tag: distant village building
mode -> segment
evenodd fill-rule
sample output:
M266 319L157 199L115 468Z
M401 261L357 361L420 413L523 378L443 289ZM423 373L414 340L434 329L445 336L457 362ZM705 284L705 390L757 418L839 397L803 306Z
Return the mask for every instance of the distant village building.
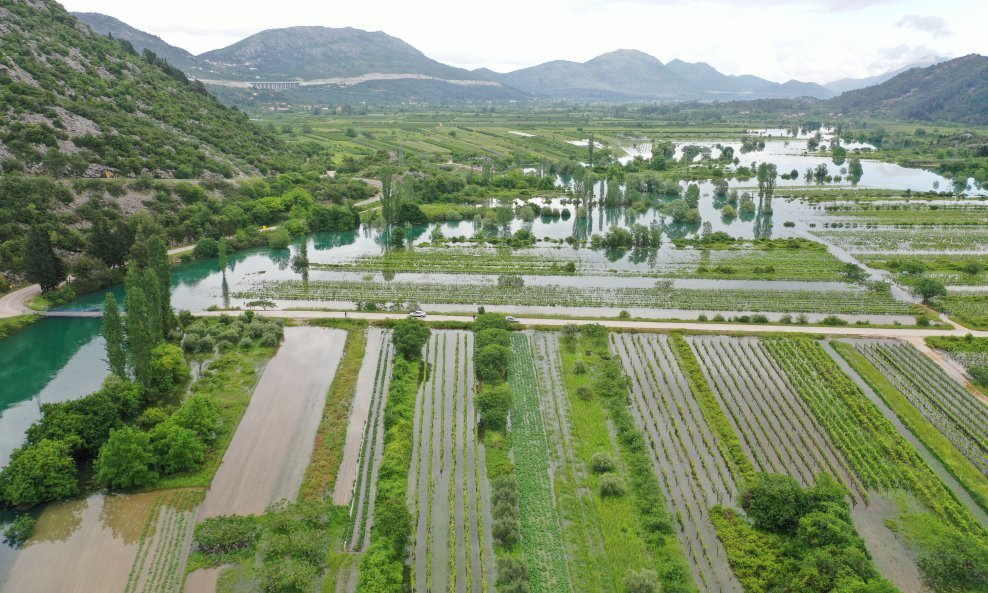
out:
M250 83L252 89L263 90L283 90L301 87L300 81L285 81L283 82L254 82Z

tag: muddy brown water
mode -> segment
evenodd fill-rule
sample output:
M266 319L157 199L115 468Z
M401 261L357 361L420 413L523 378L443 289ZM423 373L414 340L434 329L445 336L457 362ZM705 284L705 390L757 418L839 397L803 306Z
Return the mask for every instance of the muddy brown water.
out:
M359 371L357 383L351 406L345 441L344 451L333 495L333 502L337 505L350 505L357 476L359 459L371 406L381 349L383 332L378 328L368 328L367 339L364 357Z
M268 505L278 500L295 498L310 458L326 395L340 361L346 337L346 331L311 327L285 328L285 339L279 350L266 367L200 509L198 519L229 514L262 514Z
M146 521L160 492L140 493L142 494L106 496L98 494L84 499L48 505L39 518L33 536L18 554L7 579L0 587L2 593L87 593L124 591L139 547L140 538Z

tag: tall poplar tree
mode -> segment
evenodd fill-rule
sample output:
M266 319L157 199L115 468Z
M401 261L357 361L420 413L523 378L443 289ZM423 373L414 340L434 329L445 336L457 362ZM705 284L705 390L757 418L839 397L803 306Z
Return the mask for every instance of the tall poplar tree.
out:
M144 277L134 264L128 270L126 281L126 327L129 350L129 359L131 370L137 382L146 387L150 386L151 378L151 352L157 340L153 337L149 321L149 311L148 302L144 288Z
M116 299L112 293L106 293L102 322L102 334L106 343L107 360L109 364L111 372L122 378L127 378L127 357L124 345L124 330Z
M162 340L164 336L164 329L161 302L162 300L162 293L156 272L153 268L149 267L143 271L143 288L148 307L147 318L148 329L149 333L152 338L152 347Z
M148 269L153 270L157 279L157 288L159 295L158 299L163 331L162 335L174 327L170 300L171 272L171 264L167 252L167 244L159 235L153 235L147 240L148 256Z

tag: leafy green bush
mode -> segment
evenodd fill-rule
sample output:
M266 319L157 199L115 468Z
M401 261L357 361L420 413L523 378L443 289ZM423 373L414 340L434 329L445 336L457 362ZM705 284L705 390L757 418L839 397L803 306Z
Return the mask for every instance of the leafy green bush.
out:
M593 473L598 474L603 474L615 471L616 465L614 460L607 452L595 452L591 458L590 466Z
M501 429L505 427L506 421L512 405L512 398L510 389L505 385L487 385L476 398L476 404L485 428Z
M256 542L259 530L258 518L254 516L227 515L207 518L196 526L193 540L195 548L198 552L208 555L227 555L247 551L253 549Z
M102 446L94 464L96 482L113 490L126 490L148 487L160 478L158 472L154 469L157 461L152 450L149 436L143 432L127 426L112 431L106 443Z
M787 475L759 473L752 484L742 492L739 503L757 528L777 532L790 531L796 527L800 519L807 511L809 500L803 489L795 479Z
M392 336L393 343L398 353L407 360L412 361L419 360L422 355L422 349L428 341L431 334L431 330L427 325L420 321L411 318L401 320L395 324Z
M35 518L28 514L21 514L4 530L4 539L7 544L16 548L23 546L33 533L36 522Z
M14 451L7 466L0 473L0 498L6 503L12 506L33 506L41 502L66 498L79 493L75 463L71 456L69 445L61 441L44 439L40 441L22 446Z
M502 382L506 379L511 357L511 352L510 348L496 344L491 344L475 352L474 363L475 371L478 378L485 382L494 383L498 383Z
M195 245L193 252L194 256L198 259L206 259L216 257L219 255L219 242L215 239L207 237L199 240Z
M603 497L617 497L624 496L627 491L627 487L621 477L613 473L605 473L600 478L599 484L600 494Z

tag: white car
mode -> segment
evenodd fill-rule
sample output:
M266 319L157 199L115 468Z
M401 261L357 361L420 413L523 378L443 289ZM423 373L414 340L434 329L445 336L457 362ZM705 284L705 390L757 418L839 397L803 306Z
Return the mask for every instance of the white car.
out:
M409 317L412 318L418 319L422 319L426 317L426 313L421 310L417 310L409 314Z
M507 316L506 315L505 320L510 323L519 323L519 320L515 317L511 316Z

